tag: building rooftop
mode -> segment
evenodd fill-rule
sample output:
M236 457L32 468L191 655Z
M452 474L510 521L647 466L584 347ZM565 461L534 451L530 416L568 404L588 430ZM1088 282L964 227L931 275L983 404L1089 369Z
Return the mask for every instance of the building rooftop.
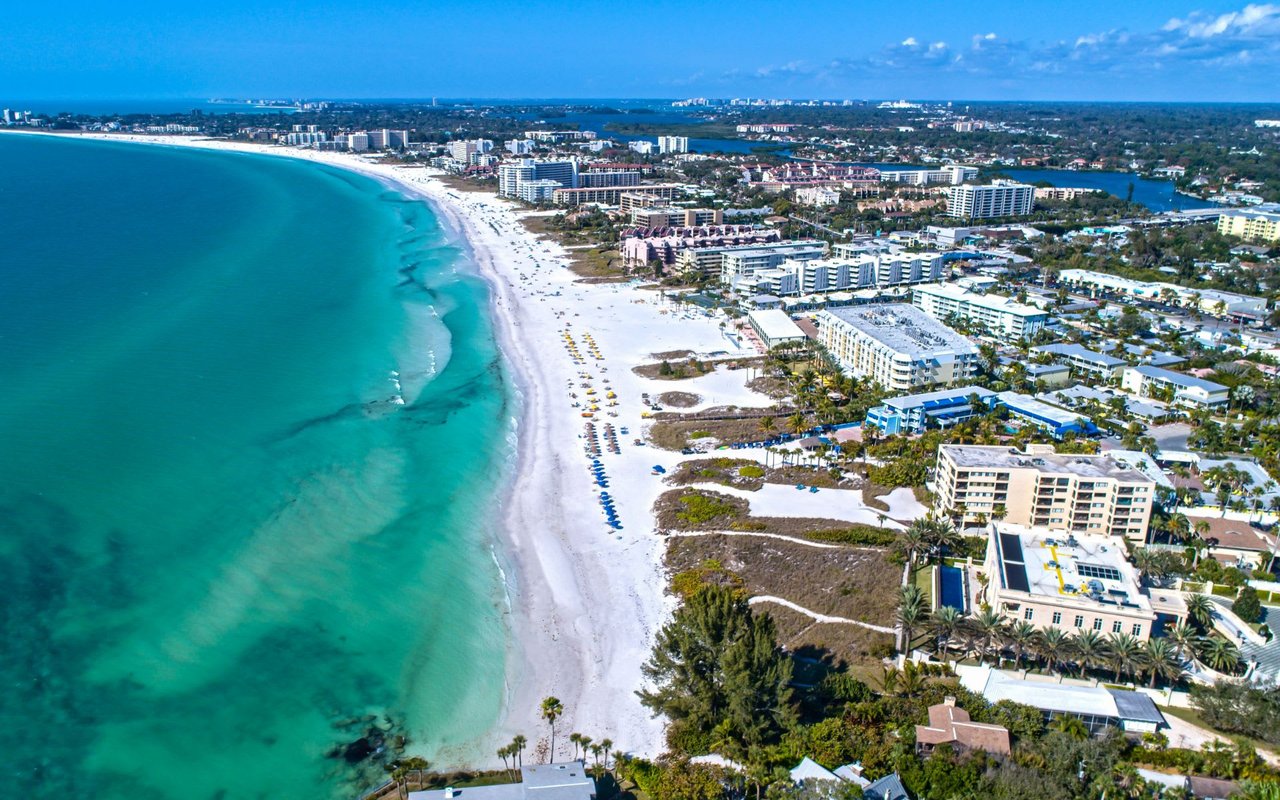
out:
M804 337L804 333L785 312L775 309L749 311L748 317L766 338L773 340Z
M1109 478L1127 481L1150 482L1143 473L1126 462L1114 459L1108 455L1063 454L1033 449L1026 453L1004 446L943 444L940 448L961 468L1021 469L1032 468L1047 474L1069 473L1084 478Z
M1001 589L1063 600L1071 600L1073 605L1096 604L1115 606L1135 611L1151 611L1150 602L1141 589L1139 575L1126 559L1124 546L1113 537L1081 533L1071 534L1002 523L992 523L988 529L988 548L994 551Z
M1023 680L987 667L960 667L961 682L966 688L979 693L991 703L1007 700L1049 711L1080 715L1089 715L1165 725L1165 719L1151 699L1142 693L1123 690L1114 690L1099 686L1078 686L1065 684Z
M999 401L1015 413L1022 413L1052 423L1058 426L1069 426L1073 424L1080 424L1087 428L1087 422L1079 413L1061 408L1038 400L1031 396L1011 391L1005 391L998 394Z
M1142 375L1156 380L1160 380L1186 388L1195 388L1211 393L1227 391L1227 386L1158 367L1146 365L1129 368Z
M884 303L826 310L826 313L844 322L893 350L917 358L942 353L977 354L977 348L968 338L947 327L914 306L903 303Z
M583 761L568 762L522 766L521 771L522 782L475 787L409 792L409 800L444 800L447 796L460 800L590 800L596 796L595 782L585 771Z
M1031 353L1045 353L1051 355L1071 356L1097 365L1106 368L1112 368L1125 365L1126 362L1122 359L1096 352L1075 343L1060 343L1040 346L1031 348Z
M956 706L954 697L947 697L945 702L928 708L928 724L915 726L917 743L931 745L955 743L966 749L981 749L993 754L1007 754L1011 752L1009 732L1004 726L972 722L968 711Z
M1012 299L1004 296L970 291L960 285L949 283L918 284L912 291L930 294L968 303L983 308L1024 317L1046 317L1048 312L1032 306L1019 303Z
M897 409L908 409L920 407L928 407L932 405L944 405L958 399L966 399L976 394L983 401L997 394L981 386L965 386L897 397L884 400L882 404Z

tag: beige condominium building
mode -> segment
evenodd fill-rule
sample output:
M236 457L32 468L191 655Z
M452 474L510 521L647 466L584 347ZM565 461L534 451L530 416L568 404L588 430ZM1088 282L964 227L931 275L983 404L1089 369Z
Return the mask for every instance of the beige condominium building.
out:
M1054 530L1121 536L1140 542L1145 539L1157 484L1135 465L1108 455L1057 454L1050 445L1028 445L1025 452L1002 446L944 445L939 448L936 476L938 512L969 522L1001 519L1011 524L1041 527Z
M976 373L979 355L977 347L969 340L913 306L901 302L826 309L817 315L818 339L849 375L873 378L893 395L914 392L926 387L968 384Z
M1004 523L989 524L988 541L984 570L987 579L982 589L983 600L1011 620L1030 622L1038 628L1056 627L1072 633L1089 629L1101 635L1128 634L1144 641L1150 637L1156 616L1149 599L1142 589L1137 571L1125 558L1125 546L1111 537L1085 533L1063 533Z

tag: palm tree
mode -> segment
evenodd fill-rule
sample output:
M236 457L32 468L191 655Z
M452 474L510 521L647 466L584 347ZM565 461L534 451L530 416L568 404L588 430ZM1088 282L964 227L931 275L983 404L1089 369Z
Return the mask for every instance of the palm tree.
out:
M1070 637L1066 632L1059 628L1052 626L1040 632L1036 646L1040 655L1046 662L1051 673L1058 673L1058 668L1069 652L1070 644Z
M1213 612L1213 604L1205 594L1192 594L1186 601L1188 616L1202 630L1206 631L1212 628Z
M514 776L513 771L509 765L507 760L509 756L512 757L514 763L514 754L512 746L509 744L498 749L496 753L502 760L505 769L508 773L509 777L514 781Z
M945 661L949 644L956 633L961 623L962 616L959 610L951 606L942 606L933 612L930 619L930 628L938 640L938 655Z
M600 744L604 757L604 767L607 771L609 767L609 761L610 751L613 745L612 739L605 738L601 740Z
M1036 638L1037 630L1033 624L1025 620L1019 620L1011 626L1007 634L1007 638L1013 650L1015 658L1015 670L1020 669L1023 656Z
M550 730L550 761L555 762L555 720L564 713L563 705L559 699L553 696L548 696L542 701L540 709L542 717L549 722Z
M1166 631L1165 636L1179 657L1184 660L1195 658L1201 646L1201 638L1198 632L1190 625L1184 622L1176 625Z
M798 435L807 429L807 423L804 413L797 411L788 418L788 423L793 433Z
M927 519L917 519L901 534L900 545L906 552L908 565L910 569L914 571L917 560L926 547L930 537Z
M580 741L582 752L582 760L585 762L593 740L589 736L581 735L580 737Z
M1120 683L1122 673L1136 673L1143 653L1143 645L1133 636L1126 633L1112 634L1109 637L1106 644L1106 659L1115 670L1115 682Z
M1204 643L1201 653L1203 661L1213 669L1219 672L1229 674L1234 673L1240 664L1241 656L1239 649L1230 641L1220 636L1211 636Z
M1170 639L1166 638L1151 638L1145 643L1142 661L1150 678L1150 688L1155 688L1156 683L1159 678L1164 678L1171 683L1176 683L1181 677L1183 672L1175 645Z
M919 623L924 619L925 614L919 588L913 585L903 587L901 603L897 611L897 620L901 629L902 637L900 652L906 653L910 651L914 632Z
M574 746L573 755L573 759L577 760L578 749L582 739L582 734L573 731L568 737L570 741Z
M988 651L992 650L1003 630L1005 622L1004 618L1000 613L989 607L984 607L973 620L973 624L981 645L980 662L983 662Z
M776 428L775 419L771 416L765 416L760 419L758 423L760 429L763 433L768 434L772 433Z
M517 759L517 764L518 768L522 768L522 754L527 744L527 740L525 736L517 734L513 739L511 746L514 748Z
M1088 669L1098 666L1102 662L1105 655L1104 641L1097 631L1089 630L1084 630L1077 633L1072 640L1072 646L1081 678Z

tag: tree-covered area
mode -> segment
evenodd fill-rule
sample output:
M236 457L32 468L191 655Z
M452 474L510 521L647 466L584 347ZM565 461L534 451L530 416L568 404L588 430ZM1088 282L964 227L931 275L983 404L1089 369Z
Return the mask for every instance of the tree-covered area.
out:
M654 762L632 760L619 764L619 777L636 785L651 798L763 798L858 797L856 787L843 786L833 795L793 786L787 771L806 756L830 768L858 761L869 779L896 771L912 795L922 800L964 798L1041 798L1156 797L1160 790L1141 779L1137 767L1179 771L1271 785L1278 777L1246 742L1188 750L1172 748L1162 735L1128 739L1115 730L1093 737L1080 721L1065 716L1048 723L1038 710L1006 701L993 704L959 686L944 667L908 663L902 668L886 667L874 687L833 661L796 660L776 644L770 619L753 611L738 589L709 583L688 596L663 630L645 672L653 687L641 694L644 704L668 718L668 753ZM1010 731L1014 752L1003 760L980 751L959 753L943 745L922 756L915 749L915 726L926 721L928 707L942 702L949 696L976 721L1002 725ZM1008 657L1019 662L1031 649L1015 625L972 629L989 647L984 658ZM1203 691L1205 715L1231 715L1240 702L1234 688ZM1242 733L1273 723L1274 696L1248 722L1223 719ZM968 636L957 629L919 623L929 638ZM1091 657L1109 671L1115 658L1099 643ZM710 752L726 759L720 766L692 759ZM1056 651L1062 664L1085 656L1069 655L1064 644Z

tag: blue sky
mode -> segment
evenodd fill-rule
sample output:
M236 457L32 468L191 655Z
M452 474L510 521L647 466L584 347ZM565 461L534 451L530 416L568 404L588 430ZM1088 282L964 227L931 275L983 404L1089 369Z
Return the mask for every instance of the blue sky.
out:
M1275 101L1280 52L1280 5L1203 0L1160 2L878 2L851 0L783 3L756 0L617 3L395 0L303 3L238 0L202 3L68 0L7 5L0 31L0 98L136 98L229 96L336 97L621 97L748 96L858 98Z

